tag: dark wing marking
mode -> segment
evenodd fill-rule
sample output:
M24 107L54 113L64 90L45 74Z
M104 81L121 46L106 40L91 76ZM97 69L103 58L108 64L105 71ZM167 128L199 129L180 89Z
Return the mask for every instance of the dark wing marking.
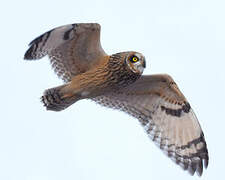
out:
M59 27L51 30L43 34L32 41L29 45L30 47L25 54L24 59L31 60L39 59L45 56L45 55L49 55L52 65L57 75L65 81L70 81L72 76L85 72L99 62L99 60L106 55L100 44L100 25L93 23L81 23L79 24L72 24Z
M104 106L124 111L138 119L150 138L172 159L178 164L183 167L184 170L188 170L192 175L196 172L200 175L202 175L203 169L203 161L206 168L208 165L208 152L207 147L202 130L196 117L191 107L171 77L167 75L155 75L151 76L143 76L133 84L119 91L94 98L93 100Z

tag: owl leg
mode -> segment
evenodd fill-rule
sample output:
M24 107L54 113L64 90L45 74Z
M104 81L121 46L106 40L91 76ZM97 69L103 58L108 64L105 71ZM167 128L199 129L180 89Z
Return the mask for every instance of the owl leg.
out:
M48 111L49 110L56 111L60 111L65 109L74 103L78 100L81 99L76 95L68 93L66 93L61 89L66 88L67 85L61 85L63 86L58 86L58 87L45 90L44 94L41 98L41 100Z

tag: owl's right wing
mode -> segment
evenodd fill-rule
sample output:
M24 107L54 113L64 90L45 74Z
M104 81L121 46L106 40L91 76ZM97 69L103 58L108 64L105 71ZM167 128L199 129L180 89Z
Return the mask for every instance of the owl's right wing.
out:
M196 171L200 176L203 171L203 162L206 168L208 164L208 152L207 147L201 127L192 109L186 99L178 88L176 84L170 76L166 75L151 75L149 76L143 76L133 84L117 92L115 92L94 98L93 100L104 106L124 111L138 119L150 138L171 158L178 164L193 175Z
M98 64L101 59L107 56L101 46L100 39L100 25L95 23L81 23L77 24L72 24L59 27L51 30L43 34L35 39L29 44L29 48L25 54L24 59L31 60L39 59L47 55L50 57L51 64L57 75L65 81L70 81L72 77L76 75L84 72L88 70L97 64Z

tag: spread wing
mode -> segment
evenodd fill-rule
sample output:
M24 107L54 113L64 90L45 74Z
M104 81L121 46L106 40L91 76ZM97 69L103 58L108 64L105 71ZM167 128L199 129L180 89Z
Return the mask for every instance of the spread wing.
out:
M208 153L206 144L202 130L198 121L192 109L186 99L180 91L171 77L167 75L152 75L150 76L143 76L133 84L117 92L116 92L95 98L93 100L104 106L124 111L138 119L150 138L171 158L178 164L193 175L196 171L200 176L203 171L203 162L207 168L208 162Z
M65 81L70 81L72 77L78 74L82 73L86 71L98 63L106 54L102 48L100 42L100 25L93 23L82 23L78 24L72 24L59 27L51 30L43 34L35 39L29 44L29 48L25 54L24 59L31 60L39 59L47 55L50 57L51 64L57 75Z

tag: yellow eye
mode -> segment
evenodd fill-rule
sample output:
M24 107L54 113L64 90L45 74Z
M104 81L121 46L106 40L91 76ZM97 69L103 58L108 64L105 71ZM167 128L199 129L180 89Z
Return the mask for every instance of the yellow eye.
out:
M134 55L130 57L130 61L133 63L137 62L138 60L139 62L139 58L136 56Z
M139 60L138 59L137 57L133 57L133 61L135 62Z

